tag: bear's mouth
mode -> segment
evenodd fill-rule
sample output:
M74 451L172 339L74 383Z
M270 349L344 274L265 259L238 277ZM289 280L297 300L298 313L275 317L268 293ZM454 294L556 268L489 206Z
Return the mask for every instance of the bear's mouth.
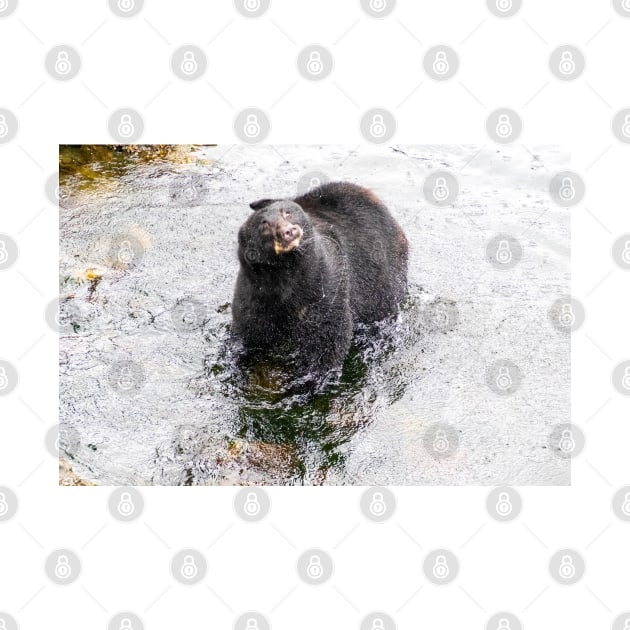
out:
M278 237L274 239L274 250L277 255L287 253L298 247L303 236L303 232L299 225L292 225L290 230L286 230Z

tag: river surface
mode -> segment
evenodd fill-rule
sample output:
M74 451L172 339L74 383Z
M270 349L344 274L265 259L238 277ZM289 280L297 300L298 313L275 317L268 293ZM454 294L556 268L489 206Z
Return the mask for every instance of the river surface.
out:
M570 460L560 454L550 436L570 420L570 337L552 323L549 310L556 299L570 293L570 213L549 199L549 177L568 167L568 154L554 147L382 146L236 146L119 151L104 147L61 147L60 166L60 443L62 454L82 478L103 485L303 484L371 485L570 484ZM238 269L236 232L250 212L248 203L263 197L293 197L316 178L344 179L372 188L385 202L406 232L410 245L409 292L397 321L358 336L339 381L310 399L282 396L282 376L269 369L242 382L235 370L229 335L231 298ZM441 207L426 202L424 178L442 168L455 174L461 187L455 203ZM488 259L487 243L498 234L508 234L522 249L522 258L510 269L499 268ZM493 384L507 375L510 383L502 390Z

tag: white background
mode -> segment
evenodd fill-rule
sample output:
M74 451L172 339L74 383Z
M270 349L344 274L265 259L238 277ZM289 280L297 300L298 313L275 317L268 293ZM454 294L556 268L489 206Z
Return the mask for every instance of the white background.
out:
M616 519L609 505L615 489L630 482L628 401L613 390L609 377L615 364L630 356L628 274L614 265L609 252L614 239L630 229L628 209L629 151L609 131L613 114L630 103L630 22L615 13L610 2L575 3L568 0L526 0L518 16L499 20L478 0L400 0L394 14L379 21L366 16L356 0L274 0L267 15L250 21L237 13L230 1L149 1L139 15L126 21L111 14L105 1L21 1L15 14L0 20L0 106L15 111L21 125L16 139L0 148L1 230L17 238L21 256L12 270L0 273L0 355L19 366L20 386L10 397L0 399L0 485L12 487L20 497L18 516L0 526L0 608L16 616L22 629L104 627L120 609L138 612L148 628L229 628L239 613L252 608L268 614L274 628L354 628L370 610L381 609L394 615L400 628L481 628L496 610L513 610L528 628L608 628L616 615L630 607L627 573L630 564L629 525ZM44 323L44 307L58 293L57 211L44 195L44 181L57 169L58 143L108 143L106 119L117 107L130 106L142 112L147 126L142 142L234 143L232 121L238 110L251 105L265 109L272 119L271 143L360 143L359 116L372 106L384 106L396 114L398 143L480 143L493 150L484 130L485 117L497 106L514 107L524 119L523 148L538 143L568 145L588 188L584 203L572 210L572 293L586 305L586 323L573 337L572 420L586 432L588 446L574 462L572 488L523 488L524 510L518 521L498 525L485 514L486 488L395 488L399 508L393 518L382 526L366 522L357 508L362 488L273 488L270 517L257 526L240 522L231 508L236 488L145 488L146 509L139 521L125 525L112 520L106 508L109 488L58 488L56 460L44 448L45 431L57 422L57 337ZM334 554L335 574L327 585L311 588L299 582L294 568L299 550L320 545ZM174 582L168 570L171 556L185 546L206 550L210 572L202 585L186 588ZM420 572L423 555L438 545L454 549L462 568L457 581L446 588L429 585ZM587 576L576 586L561 587L550 580L546 562L555 548L575 547L586 556ZM42 570L46 554L59 546L80 552L84 568L80 580L68 588L51 585ZM434 43L448 43L458 50L462 66L454 80L436 84L422 74L422 51ZM295 58L302 46L317 42L330 47L336 60L333 74L321 83L308 83L297 74ZM205 47L209 64L204 79L181 83L169 70L170 53L184 42ZM587 55L586 73L574 83L562 83L552 76L546 63L553 47L572 42ZM54 82L45 72L43 57L58 42L76 46L84 63L79 77L67 83Z

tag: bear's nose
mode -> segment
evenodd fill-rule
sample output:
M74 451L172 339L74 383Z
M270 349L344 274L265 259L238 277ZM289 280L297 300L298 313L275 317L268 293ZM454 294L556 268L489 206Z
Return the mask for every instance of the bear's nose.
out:
M293 241L298 235L298 228L294 225L284 225L280 230L280 235L283 241L287 243Z

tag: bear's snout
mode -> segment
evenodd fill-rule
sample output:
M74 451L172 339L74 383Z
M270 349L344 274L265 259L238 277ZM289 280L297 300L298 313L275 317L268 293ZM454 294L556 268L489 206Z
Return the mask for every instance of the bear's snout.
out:
M277 233L278 239L287 243L295 239L299 234L298 230L298 226L291 224L286 224L288 225L281 226Z
M299 225L291 223L283 219L279 219L273 227L274 229L274 249L277 254L285 253L290 251L299 245L302 234L302 230Z

